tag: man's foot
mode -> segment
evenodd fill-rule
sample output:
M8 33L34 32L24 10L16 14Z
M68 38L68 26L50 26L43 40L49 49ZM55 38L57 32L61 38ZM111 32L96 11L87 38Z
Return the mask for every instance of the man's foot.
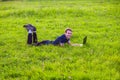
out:
M86 44L87 40L87 36L85 36L83 40L83 44Z
M35 32L36 30L36 28L30 24L25 24L27 25L22 26L27 29L28 32L30 30Z

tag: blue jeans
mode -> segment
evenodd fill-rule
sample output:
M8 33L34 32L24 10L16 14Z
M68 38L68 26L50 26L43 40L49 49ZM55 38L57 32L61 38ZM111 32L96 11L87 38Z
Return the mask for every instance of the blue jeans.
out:
M53 44L53 41L48 40L44 40L42 41L37 43L36 46L45 45Z

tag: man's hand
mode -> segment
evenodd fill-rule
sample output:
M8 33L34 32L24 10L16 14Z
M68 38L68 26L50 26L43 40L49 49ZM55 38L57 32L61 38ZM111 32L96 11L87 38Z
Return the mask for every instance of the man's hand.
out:
M78 46L82 47L84 45L82 44L72 44L69 40L68 44L72 46Z
M82 47L84 45L82 44L70 44L73 46L78 46Z

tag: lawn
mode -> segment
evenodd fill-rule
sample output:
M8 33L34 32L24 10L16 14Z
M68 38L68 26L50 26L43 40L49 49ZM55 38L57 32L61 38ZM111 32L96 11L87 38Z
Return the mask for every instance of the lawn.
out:
M31 1L24 0L20 1L6 1L0 2L0 80L120 80L120 1L118 0L61 0L43 0ZM69 27L73 30L73 34L71 40L72 43L82 43L84 36L88 36L87 44L82 47L76 47L70 46L66 44L64 47L49 45L45 45L37 47L26 44L27 36L27 31L22 26L29 23L37 27L37 31L38 39L39 41L48 39L49 40L53 40L64 33L64 30Z

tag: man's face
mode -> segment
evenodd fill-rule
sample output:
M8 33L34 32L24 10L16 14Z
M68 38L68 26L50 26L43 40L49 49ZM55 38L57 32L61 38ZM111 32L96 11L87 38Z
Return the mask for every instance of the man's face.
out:
M70 39L72 35L72 31L68 30L69 31L65 32L65 34L68 40L69 39Z

